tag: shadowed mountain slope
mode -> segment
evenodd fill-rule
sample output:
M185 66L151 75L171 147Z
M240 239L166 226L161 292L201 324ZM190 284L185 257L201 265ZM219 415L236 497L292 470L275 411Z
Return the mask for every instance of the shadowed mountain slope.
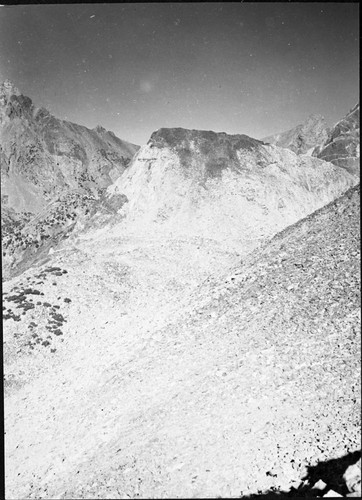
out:
M109 198L121 193L129 199L120 212L124 215L135 230L148 230L150 223L154 228L178 234L195 235L232 242L246 246L268 237L327 203L356 183L356 179L345 171L329 163L310 157L297 155L291 151L270 145L244 135L228 135L224 133L179 129L160 129L152 135L147 145L142 147L135 156L129 169L107 191Z
M276 146L289 149L298 154L310 154L314 148L324 142L328 136L328 129L324 118L319 115L311 114L305 122L285 132L266 137L262 139L264 142L276 145Z
M83 126L55 118L44 108L35 107L30 98L21 94L11 82L7 81L0 86L0 150L2 203L18 212L22 211L37 213L56 197L70 190L82 189L95 197L100 189L105 188L122 174L138 147L118 138L112 133L99 126L91 130Z
M358 103L350 112L331 129L326 140L314 149L313 155L319 158L332 163L340 167L357 176L360 176L360 107Z
M64 238L68 237L78 222L87 218L97 210L114 212L113 208L103 200L103 194L106 188L124 172L138 147L119 139L112 133L99 126L92 130L76 124L55 118L44 108L36 108L30 98L22 95L11 82L7 81L0 86L0 156L1 176L3 277L7 278L18 274L45 257L50 249L54 249ZM112 205L121 206L124 198L112 200Z

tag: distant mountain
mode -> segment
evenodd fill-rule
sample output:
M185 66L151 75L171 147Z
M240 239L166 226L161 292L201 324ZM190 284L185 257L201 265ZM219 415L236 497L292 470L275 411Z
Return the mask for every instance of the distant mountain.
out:
M123 203L124 198L112 199L112 206L103 199L104 190L124 172L139 147L119 139L112 133L99 126L92 130L85 127L55 118L44 108L36 108L30 98L23 96L11 82L7 81L0 86L0 164L1 168L2 238L3 276L7 278L20 273L36 262L46 257L49 251L70 234L76 225L96 211L111 213Z
M100 190L104 189L120 176L139 147L118 138L112 133L99 126L91 130L83 126L55 118L44 108L38 108L34 106L31 99L21 94L11 82L7 81L0 85L0 151L2 204L19 212L39 213L52 200L66 191L81 189L86 193L98 196Z
M129 168L107 191L109 198L122 194L129 200L122 207L121 212L135 229L143 227L145 231L149 231L151 222L156 227L177 234L193 235L222 240L232 241L245 247L270 236L331 201L358 181L347 172L331 164L315 158L297 155L291 151L270 145L244 135L230 135L208 131L163 128L152 134L148 143L137 152Z
M311 114L305 122L285 132L266 137L262 139L263 141L283 148L287 148L298 154L306 154L311 153L316 146L324 142L328 136L328 129L324 118L319 115Z
M332 163L342 168L355 175L359 175L360 157L360 106L359 102L350 112L331 129L326 139L313 150L313 155L319 158Z

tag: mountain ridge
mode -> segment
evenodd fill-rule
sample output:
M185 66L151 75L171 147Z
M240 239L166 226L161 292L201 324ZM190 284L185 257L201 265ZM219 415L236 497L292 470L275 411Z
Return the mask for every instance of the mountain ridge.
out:
M264 142L276 145L280 147L287 148L298 154L310 154L313 149L322 142L328 138L328 128L325 119L321 115L315 114L310 114L306 121L286 131L271 135L262 139Z
M326 161L329 161L355 175L360 176L360 105L358 102L348 113L331 128L325 141L316 147L312 154L317 157Z
M0 88L0 155L2 178L2 202L18 211L30 211L35 213L43 208L51 199L65 190L82 188L96 196L99 188L105 188L121 175L139 147L118 138L114 134L98 126L94 129L56 118L45 108L34 106L31 99L22 95L12 83L7 80Z
M152 223L155 230L161 228L178 233L197 234L216 239L258 239L270 236L286 225L327 203L357 182L356 178L338 167L313 157L299 156L289 150L270 145L244 135L231 135L207 131L196 131L179 128L169 129L164 128L154 132L146 145L141 147L126 172L107 190L106 195L109 199L122 193L128 200L118 212L136 228L143 226L145 231Z

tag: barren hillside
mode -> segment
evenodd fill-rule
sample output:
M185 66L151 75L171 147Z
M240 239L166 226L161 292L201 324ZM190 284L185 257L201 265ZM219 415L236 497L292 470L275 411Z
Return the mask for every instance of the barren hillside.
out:
M88 233L51 255L48 263L4 284L6 477L6 498L119 498L240 496L267 490L297 488L308 465L360 449L360 381L359 372L360 284L359 187L276 236L271 243L241 262L239 255L205 239L137 238L116 226Z
M232 135L203 131L179 129L161 129L152 135L147 145L142 147L135 156L129 168L107 191L109 197L125 195L128 201L119 212L127 221L129 229L139 234L153 231L188 237L202 236L242 250L249 250L265 239L331 201L357 182L357 178L340 168L316 158L295 155L292 151L263 143L244 135Z

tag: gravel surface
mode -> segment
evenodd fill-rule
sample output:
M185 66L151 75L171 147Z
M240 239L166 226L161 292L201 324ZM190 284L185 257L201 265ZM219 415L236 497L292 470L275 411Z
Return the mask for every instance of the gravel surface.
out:
M78 243L53 254L50 263L4 283L5 343L5 420L6 498L134 498L237 497L302 488L309 467L360 450L360 270L359 187L281 233L253 254L241 255L210 240L122 237L111 228L107 239L102 232L80 239Z

